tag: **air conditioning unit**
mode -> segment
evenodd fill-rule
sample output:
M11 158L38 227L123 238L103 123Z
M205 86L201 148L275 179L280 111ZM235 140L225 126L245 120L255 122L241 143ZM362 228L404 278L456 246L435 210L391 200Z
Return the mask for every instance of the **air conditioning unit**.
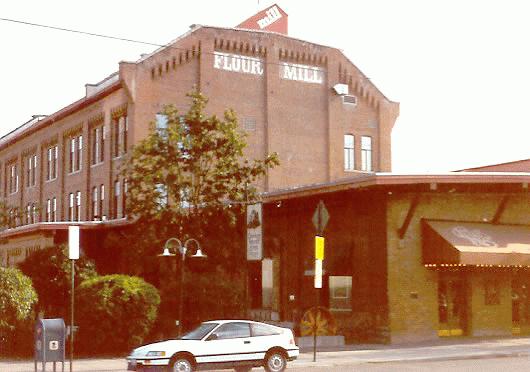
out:
M343 104L356 105L357 105L357 97L353 95L344 95L342 96Z

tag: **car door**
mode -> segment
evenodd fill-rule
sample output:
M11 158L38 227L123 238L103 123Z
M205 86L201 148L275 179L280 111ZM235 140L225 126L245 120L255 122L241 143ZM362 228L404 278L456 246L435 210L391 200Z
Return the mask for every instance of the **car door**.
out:
M201 352L196 355L196 359L198 363L228 363L240 361L253 360L250 348L251 344L250 337L250 327L248 323L244 322L230 322L222 324L209 335L203 343L204 344L201 348Z

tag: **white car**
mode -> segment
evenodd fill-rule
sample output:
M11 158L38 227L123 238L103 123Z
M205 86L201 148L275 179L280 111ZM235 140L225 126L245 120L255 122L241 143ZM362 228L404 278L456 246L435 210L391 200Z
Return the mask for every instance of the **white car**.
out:
M287 362L296 359L299 354L299 349L295 343L293 334L290 329L275 326L263 323L245 320L219 320L205 322L195 329L178 339L174 339L153 343L134 349L127 358L128 370L137 371L147 370L152 371L158 370L175 372L180 371L189 372L197 370L226 369L231 368L239 372L249 371L254 367L263 366L268 372L279 372L285 370Z

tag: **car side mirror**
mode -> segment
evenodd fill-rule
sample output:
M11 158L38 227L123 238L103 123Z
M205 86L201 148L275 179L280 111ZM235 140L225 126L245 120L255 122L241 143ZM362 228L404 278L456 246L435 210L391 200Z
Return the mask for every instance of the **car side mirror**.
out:
M214 333L212 333L209 337L208 335L207 341L216 340L218 339L218 335Z

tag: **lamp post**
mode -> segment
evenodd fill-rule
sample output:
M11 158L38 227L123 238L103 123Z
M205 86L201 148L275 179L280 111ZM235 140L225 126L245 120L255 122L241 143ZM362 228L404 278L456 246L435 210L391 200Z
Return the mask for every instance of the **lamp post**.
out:
M184 283L185 261L189 249L188 245L193 242L196 246L196 252L190 257L195 258L206 258L207 256L203 254L199 243L196 239L192 238L187 239L184 244L177 238L171 237L165 242L163 253L158 256L165 257L176 257L180 256L182 265L181 268L180 275L176 269L176 275L179 275L179 294L178 317L178 336L180 336L182 331L183 300L183 295L184 291L183 287ZM170 243L173 242L177 243L178 252L172 253L170 251Z

